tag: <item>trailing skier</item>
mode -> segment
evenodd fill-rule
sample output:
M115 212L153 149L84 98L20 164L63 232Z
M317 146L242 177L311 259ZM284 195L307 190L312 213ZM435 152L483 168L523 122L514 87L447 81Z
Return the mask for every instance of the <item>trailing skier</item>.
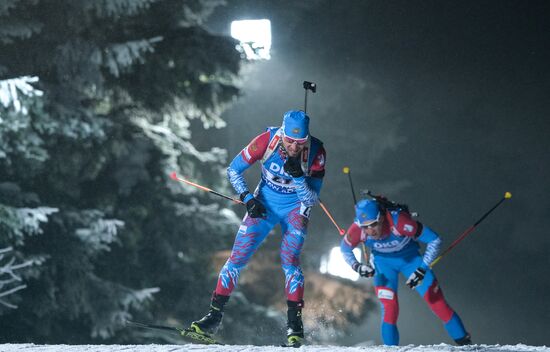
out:
M361 200L355 206L356 214L354 223L350 226L340 245L341 251L347 263L363 277L373 277L376 294L380 302L382 311L381 334L385 345L399 345L399 333L397 327L399 310L397 290L398 286L398 276L401 272L407 278L406 285L417 292L426 302L434 314L440 319L451 338L459 345L471 344L471 340L459 316L448 304L434 274L429 265L438 257L441 241L438 235L428 227L413 219L406 206L401 206L376 196L374 200L367 199ZM371 252L369 263L359 263L352 250L363 241ZM426 243L426 250L421 257L419 242Z

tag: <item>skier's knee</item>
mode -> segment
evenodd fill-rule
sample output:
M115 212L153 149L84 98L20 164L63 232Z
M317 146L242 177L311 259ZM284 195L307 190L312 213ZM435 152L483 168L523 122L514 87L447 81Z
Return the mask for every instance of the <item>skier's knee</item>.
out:
M448 304L445 299L442 291L438 283L435 279L424 295L424 299L427 303L430 308L434 313L440 319L445 323L449 321L453 315L454 311Z
M300 264L300 259L299 254L294 253L290 251L281 251L280 255L281 261L284 270L285 265L286 266L299 266Z
M387 287L376 287L377 296L382 306L383 314L383 322L394 325L397 323L399 312L399 308L397 295L395 291Z

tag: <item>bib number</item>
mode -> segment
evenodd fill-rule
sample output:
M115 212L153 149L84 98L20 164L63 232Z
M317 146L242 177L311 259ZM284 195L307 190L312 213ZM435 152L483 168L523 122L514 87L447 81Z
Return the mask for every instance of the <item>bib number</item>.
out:
M300 209L300 215L308 219L309 219L311 211L311 207L307 207L303 205L305 204L301 204Z

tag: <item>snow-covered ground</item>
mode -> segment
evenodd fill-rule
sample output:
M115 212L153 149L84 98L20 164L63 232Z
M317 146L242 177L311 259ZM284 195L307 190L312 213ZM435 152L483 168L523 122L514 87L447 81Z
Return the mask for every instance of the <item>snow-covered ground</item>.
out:
M0 346L0 352L78 352L82 351L87 352L172 352L185 351L208 352L232 352L236 351L243 352L248 351L252 352L269 351L273 352L280 351L292 351L293 349L271 346L247 346L241 345L209 346L193 344L181 345L157 345L153 344L149 345L46 345L24 344L4 344ZM298 351L311 352L330 352L334 351L341 352L458 352L462 351L481 352L524 352L528 351L545 352L550 352L550 347L540 346L529 346L520 344L516 345L475 345L459 347L443 344L435 345L417 346L413 345L392 347L386 346L349 347L333 346L321 346L314 345L301 347Z

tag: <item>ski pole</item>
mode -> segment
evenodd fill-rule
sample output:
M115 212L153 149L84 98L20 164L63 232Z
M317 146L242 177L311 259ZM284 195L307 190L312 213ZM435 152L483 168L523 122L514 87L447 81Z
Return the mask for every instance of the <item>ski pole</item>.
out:
M320 199L319 200L319 204L325 213L329 218L336 228L337 228L340 235L344 235L345 231L345 230L338 226L338 225L326 207Z
M449 247L430 264L430 268L436 265L442 258L444 256L449 252L460 242L473 231L476 227L478 225L493 211L501 204L507 199L510 199L513 195L509 192L505 192L504 197L501 199L475 223L460 235Z
M198 184L179 177L177 176L176 172L171 172L170 176L173 180L185 183L192 186L208 192L221 197L232 201L238 204L245 205L242 201L220 193L213 190L204 186ZM342 236L346 231L340 228L324 204L320 200L320 205L325 213L336 227Z
M170 176L173 180L185 183L192 186L208 192L218 196L232 201L238 204L240 204L244 205L244 203L243 202L239 200L226 195L222 194L211 189L193 182L187 180L179 177L177 176L176 172L171 172Z
M354 207L357 202L356 196L354 188L352 181L351 172L350 168L346 166L346 167L343 168L343 173L347 174L353 198L354 203Z
M346 167L343 168L343 172L348 175L348 178L353 198L354 204L354 208L357 201L354 188L352 181L351 172L350 168L346 166ZM369 263L369 256L367 252L365 242L361 242L362 246L363 254L365 259L365 263Z

